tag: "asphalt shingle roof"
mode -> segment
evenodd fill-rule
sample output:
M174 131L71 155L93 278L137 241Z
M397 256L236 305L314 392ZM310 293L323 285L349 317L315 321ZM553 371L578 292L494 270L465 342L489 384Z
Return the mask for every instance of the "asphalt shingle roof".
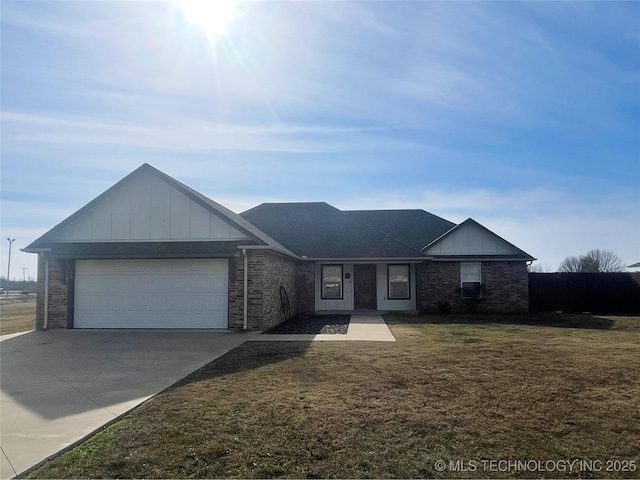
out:
M413 210L368 210L344 211L351 217L384 232L417 250L420 250L437 238L453 228L456 224L420 209Z
M231 255L240 245L269 246L287 255L312 259L425 259L424 249L472 221L471 219L458 226L442 218L422 210L370 210L342 211L324 202L300 203L265 203L238 215L196 191L149 165L144 164L72 215L36 240L22 251L36 252L53 248L60 257L77 258L99 256L109 258L121 255L160 258L185 255ZM112 242L104 245L99 242L70 242L68 246L62 241L56 241L59 232L109 196L118 194L119 189L137 175L155 175L215 215L247 235L248 240L227 245L219 242L195 242L185 243L185 252L180 251L181 245L175 242L165 246L151 242L143 244L136 242ZM531 256L510 244L518 258L533 260ZM476 228L486 228L477 223Z
M322 258L418 258L422 256L419 250L433 238L428 238L417 248L420 243L414 239L411 245L381 229L359 220L358 216L340 210L326 203L264 203L240 215L271 237L275 239L288 249L299 255L317 259Z

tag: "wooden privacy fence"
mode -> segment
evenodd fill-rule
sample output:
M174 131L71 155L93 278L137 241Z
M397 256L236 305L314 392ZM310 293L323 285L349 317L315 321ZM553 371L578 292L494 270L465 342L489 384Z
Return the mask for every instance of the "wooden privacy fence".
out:
M566 312L584 312L618 314L640 314L640 272L635 273L529 273L529 308L531 312L561 311Z

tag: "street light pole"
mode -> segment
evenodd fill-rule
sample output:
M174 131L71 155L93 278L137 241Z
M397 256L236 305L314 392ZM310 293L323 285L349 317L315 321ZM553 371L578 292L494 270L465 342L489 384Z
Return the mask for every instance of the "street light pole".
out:
M12 244L15 240L15 239L16 238L12 239L10 237L6 237L9 243L8 264L7 270L6 287L6 294L9 295L9 283L8 285L10 272L11 250Z

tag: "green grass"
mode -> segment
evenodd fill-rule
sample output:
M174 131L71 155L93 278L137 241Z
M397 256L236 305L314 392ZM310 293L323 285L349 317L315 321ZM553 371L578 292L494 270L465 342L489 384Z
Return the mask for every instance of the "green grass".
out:
M435 470L435 461L530 460L640 460L640 318L576 316L391 316L386 317L397 343L306 343L270 342L246 344L195 372L85 443L31 473L31 478L148 478L275 477L304 478L533 477L632 478L640 475L636 472L456 472Z

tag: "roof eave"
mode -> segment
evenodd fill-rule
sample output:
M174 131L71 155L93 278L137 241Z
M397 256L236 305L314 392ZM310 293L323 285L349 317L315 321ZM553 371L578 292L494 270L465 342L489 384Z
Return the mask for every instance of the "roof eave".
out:
M25 253L37 253L37 254L51 251L51 247L42 247L40 248L36 247L32 247L33 243L29 246L21 249L19 250Z
M437 262L440 261L521 261L535 261L537 259L529 255L483 255L431 255L425 258L428 260Z
M304 260L304 258L287 249L284 247L277 245L268 244L264 245L241 245L237 247L241 250L243 249L248 250L271 250L280 253L298 260Z
M304 261L325 262L376 262L380 263L395 262L421 262L427 260L425 256L419 257L307 257L303 256L300 258Z

